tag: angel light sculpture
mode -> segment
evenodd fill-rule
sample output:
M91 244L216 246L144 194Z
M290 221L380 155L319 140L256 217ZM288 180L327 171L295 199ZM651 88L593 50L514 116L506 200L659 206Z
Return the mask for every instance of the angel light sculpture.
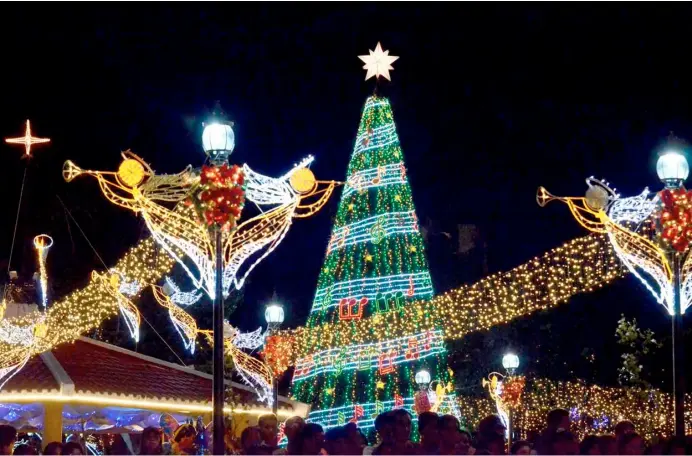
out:
M670 315L676 315L676 296L679 291L680 305L678 313L682 315L692 302L692 264L689 253L689 243L692 238L692 197L683 188L673 189L667 188L656 194L646 189L635 197L622 198L607 182L590 177L586 181L588 188L585 197L556 197L541 186L538 191L537 201L540 206L545 206L549 201L557 200L567 204L575 219L584 227L590 231L607 235L617 255L630 272L638 278ZM677 291L675 285L676 275L680 282Z
M140 157L128 151L122 153L123 160L116 172L83 170L69 160L64 164L63 177L69 182L81 175L90 175L97 179L103 193L109 201L141 215L154 238L186 271L196 288L203 290L211 299L215 299L216 256L215 241L208 222L215 222L215 212L235 213L235 218L239 218L243 201L238 201L235 206L225 211L221 208L209 208L203 199L214 191L203 188L206 174L217 172L206 167L196 172L190 165L180 173L172 175L157 175ZM238 182L233 182L231 188L243 187L244 199L257 205L260 210L259 214L234 226L236 222L222 226L222 281L223 295L227 296L232 285L239 290L252 269L272 252L284 238L294 218L307 217L319 211L328 200L337 183L333 181L316 181L312 173L307 167L314 159L309 156L281 178L273 178L256 173L247 164L237 169L227 168ZM202 206L202 212L196 210L195 206ZM189 266L186 257L194 264ZM215 174L209 180L217 179Z
M588 188L585 197L556 197L540 186L537 196L538 205L542 206L555 199L567 204L576 220L590 231L607 234L616 254L631 273L637 277L673 318L672 330L673 352L673 387L675 399L675 433L679 436L685 436L684 413L684 359L682 355L682 316L692 302L692 256L690 252L692 245L692 191L687 191L683 184L689 173L689 165L683 154L672 148L658 158L657 173L665 188L657 193L651 193L645 188L642 194L624 199L606 182L589 177L586 181Z

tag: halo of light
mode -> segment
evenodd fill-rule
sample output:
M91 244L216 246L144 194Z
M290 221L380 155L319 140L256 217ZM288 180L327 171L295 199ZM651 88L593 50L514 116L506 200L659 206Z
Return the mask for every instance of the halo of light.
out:
M138 161L134 159L125 159L120 165L117 172L118 179L124 184L130 187L134 187L140 184L144 179L146 175L146 172L143 165Z
M311 170L307 168L301 168L292 174L289 180L290 185L296 192L301 193L308 193L312 191L315 187L317 185L315 177Z
M36 236L35 236L33 241L35 248L40 249L46 249L50 248L53 244L53 240L49 235L45 234L41 234Z

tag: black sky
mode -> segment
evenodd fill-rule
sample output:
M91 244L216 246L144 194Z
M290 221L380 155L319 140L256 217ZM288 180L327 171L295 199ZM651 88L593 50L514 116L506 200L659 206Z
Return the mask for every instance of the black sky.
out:
M30 170L13 263L33 272L30 239L40 231L53 234L57 243L50 254L51 273L63 293L86 281L88 271L101 265L74 225L68 230L64 210L55 195L62 198L108 265L144 234L141 222L132 214L108 204L91 179L65 184L60 176L61 163L68 158L89 169L113 169L119 161L119 151L130 148L163 173L202 163L200 122L217 99L236 121L237 146L231 160L275 176L309 153L317 157L313 169L320 178L343 180L365 98L373 91L357 58L379 42L399 58L387 94L391 99L419 217L449 230L459 223L479 224L488 242L490 271L507 269L583 233L563 206L540 209L535 202L535 189L543 184L556 194L579 195L585 190L584 178L593 175L606 177L627 195L648 185L656 189L655 150L672 129L680 138L692 138L691 85L686 63L690 56L692 8L685 4L650 5L616 4L370 4L252 4L248 3L182 4L3 4L1 8L0 47L3 51L0 132L4 137L21 134L25 118L31 118L37 135L52 137L51 147L37 149ZM232 318L248 327L260 322L261 308L274 291L291 306L291 324L301 324L309 310L337 202L336 197L319 216L296 222L282 246L253 273L244 305ZM666 331L668 319L633 280L579 302L574 312L632 313ZM0 145L4 161L0 172L5 214L0 225L0 258L7 259L24 162L18 149ZM442 251L429 258L434 278L443 276L447 262ZM603 337L612 337L612 320Z

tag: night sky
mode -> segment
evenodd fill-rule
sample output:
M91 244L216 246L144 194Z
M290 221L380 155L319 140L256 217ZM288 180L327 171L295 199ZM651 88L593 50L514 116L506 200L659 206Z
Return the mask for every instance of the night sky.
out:
M218 99L234 121L237 146L231 160L269 175L280 175L308 153L317 156L313 169L318 178L344 180L364 100L374 91L372 79L366 83L359 56L379 42L401 59L394 63L393 82L385 89L393 107L419 219L433 224L429 261L438 292L473 279L473 274L449 274L455 246L437 240L441 231L454 233L458 224L477 224L487 245L489 272L508 269L584 233L562 204L540 209L535 202L536 187L543 184L555 194L582 195L587 176L605 177L627 196L637 193L645 186L659 189L654 167L656 152L671 131L683 139L692 139L691 81L685 66L691 47L689 25L692 9L685 4L653 5L599 4L405 4L212 4L2 5L0 36L3 59L0 124L2 137L22 135L25 119L30 117L36 135L53 138L50 147L37 147L29 168L12 268L30 276L35 267L30 241L38 232L50 233L56 240L48 261L57 296L85 284L90 270L103 267L57 198L61 198L106 263L111 265L146 232L138 217L105 201L93 179L81 179L67 185L61 178L61 165L68 158L88 169L116 170L120 151L130 148L163 173L175 173L188 164L202 165L201 124ZM338 201L338 194L318 216L296 221L283 244L251 274L242 306L230 319L248 329L263 322L262 309L274 291L289 308L289 325L301 325L308 314ZM637 317L662 335L669 331L669 318L636 281L629 278L607 289L575 300L560 310L563 319L586 321L582 329L563 327L565 338L578 341L599 338L603 346L614 343L615 322L621 313ZM0 226L0 266L4 274L11 243L15 212L26 161L20 158L22 149L2 144L1 184L5 211ZM590 333L577 340L576 330Z

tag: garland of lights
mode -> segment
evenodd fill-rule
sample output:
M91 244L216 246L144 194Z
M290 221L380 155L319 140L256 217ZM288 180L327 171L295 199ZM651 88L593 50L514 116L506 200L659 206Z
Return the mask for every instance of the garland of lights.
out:
M522 438L526 438L529 433L540 432L545 428L545 418L548 412L556 408L561 408L569 411L572 424L571 429L582 439L585 435L594 434L613 433L615 425L622 420L633 421L638 433L649 439L674 435L674 417L671 396L659 390L643 390L634 388L603 387L596 385L587 385L582 382L562 382L545 379L527 379L521 398L513 411L513 428L519 432ZM469 429L475 429L482 418L497 412L495 402L487 397L468 397L460 396L457 402L463 418L462 424ZM692 398L689 394L686 398L686 406L692 406ZM692 432L692 424L686 419L687 433Z
M239 224L236 229L223 231L223 292L226 297L232 283L238 289L242 286L249 272L283 240L294 217L306 217L316 212L325 204L337 183L317 181L306 167L313 161L312 156L297 165L279 180L253 172L247 165L243 165L241 174L238 168L229 168L227 172L205 169L214 176L202 179L189 167L176 175L158 175L138 156L130 152L124 152L122 162L117 172L107 172L83 170L70 161L65 162L63 176L68 182L83 174L95 176L106 198L113 203L141 214L154 239L184 268L197 288L202 288L212 300L215 293L215 252L212 235L193 209L184 210L168 209L163 203L176 205L187 200L201 185L202 191L197 197L205 209L205 221L217 218L218 210L232 216L239 215L240 201L237 192L241 183L245 185L245 198L259 206L272 206L260 214ZM222 208L205 196L205 192L220 190L217 180L225 181L231 179L232 202ZM240 268L253 255L255 260L240 274ZM304 205L304 200L316 196L316 201ZM189 267L184 258L190 259L195 267ZM318 184L326 184L321 190Z
M139 314L136 308L120 291L119 287L124 283L148 283L155 282L172 269L174 261L166 255L160 255L152 239L146 239L127 253L116 265L109 275L105 274L93 273L90 283L85 287L52 304L45 313L34 312L20 317L0 319L0 387L13 375L33 356L49 350L61 344L74 341L85 333L98 327L105 320L121 312L134 336L134 329L139 327ZM10 304L3 303L4 307Z
M567 301L576 294L593 291L624 275L625 271L618 261L615 253L603 235L577 238L509 271L491 275L472 285L466 285L437 296L428 302L417 302L395 312L381 313L366 319L323 324L318 327L279 331L276 335L289 338L292 342L292 363L311 352L330 349L344 345L375 343L383 339L384 333L403 334L435 329L437 321L443 321L444 339L459 339L471 332L481 331L531 313L551 308Z
M681 188L674 190L666 189L658 193L650 193L646 188L642 194L629 198L621 198L607 183L590 177L586 181L588 188L585 197L556 197L540 186L536 199L541 207L554 199L567 204L576 220L588 230L599 233L606 233L615 251L624 264L645 286L660 304L664 306L671 315L675 314L674 303L675 287L673 282L674 262L680 263L681 283L681 315L692 302L692 256L689 249L692 238L692 194Z

